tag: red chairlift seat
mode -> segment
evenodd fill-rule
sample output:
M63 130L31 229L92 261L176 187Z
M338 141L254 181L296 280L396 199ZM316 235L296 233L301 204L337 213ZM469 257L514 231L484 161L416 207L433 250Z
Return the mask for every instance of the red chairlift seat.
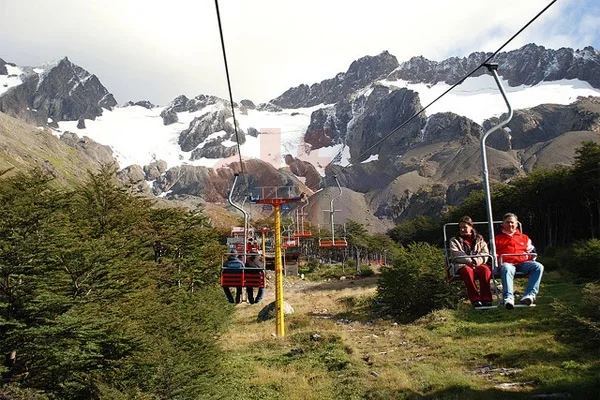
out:
M222 287L240 287L265 288L265 271L261 268L229 268L225 267L221 269L220 282Z
M243 287L250 288L259 287L265 288L265 268L246 267L240 260L239 264L234 262L235 266L227 265L223 261L223 266L221 270L220 279L220 283L222 287ZM230 258L231 253L227 254Z
M299 245L299 238L297 238L293 236L289 236L283 238L282 248L293 247L298 247Z
M344 248L348 246L347 240L345 239L337 239L333 240L329 239L320 239L319 242L319 247L326 248Z
M296 238L307 238L312 236L312 232L310 231L303 231L299 232L295 232L293 236Z

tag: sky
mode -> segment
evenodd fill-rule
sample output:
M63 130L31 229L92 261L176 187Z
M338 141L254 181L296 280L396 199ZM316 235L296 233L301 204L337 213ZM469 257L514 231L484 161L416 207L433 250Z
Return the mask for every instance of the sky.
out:
M320 82L348 69L353 60L387 50L402 62L419 55L437 61L453 56L464 57L475 51L495 51L552 0L505 0L493 2L477 0L422 0L417 2L381 0L347 2L327 0L220 0L219 7L234 101L248 98L256 104L269 101L292 87ZM0 58L21 66L36 66L66 57L98 77L120 104L130 101L148 100L157 105L165 105L180 94L192 97L203 94L229 98L215 2L211 0L32 0L0 0ZM550 48L570 47L578 50L588 45L600 50L600 2L596 0L558 0L527 29L503 50L512 50L531 42Z

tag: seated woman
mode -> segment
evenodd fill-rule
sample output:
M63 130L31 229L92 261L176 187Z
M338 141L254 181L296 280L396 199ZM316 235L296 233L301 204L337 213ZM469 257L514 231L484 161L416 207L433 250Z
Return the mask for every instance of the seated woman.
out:
M487 255L489 253L487 244L481 235L477 233L469 216L463 216L459 222L459 235L450 240L451 261L457 266L458 272L464 281L469 299L474 307L492 306L492 297L490 285L491 273L490 267L484 264L489 258ZM480 290L476 287L475 278L479 281ZM487 254L484 256L477 256L481 254Z

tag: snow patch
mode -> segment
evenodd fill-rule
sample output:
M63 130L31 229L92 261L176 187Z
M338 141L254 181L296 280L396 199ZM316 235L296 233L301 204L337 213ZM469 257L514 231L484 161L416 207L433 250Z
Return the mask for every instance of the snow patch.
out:
M23 72L21 68L13 66L6 64L7 75L0 75L0 96L7 91L12 87L18 86L23 83L20 77Z
M150 110L140 106L118 107L111 111L106 109L96 120L85 120L85 129L77 129L77 121L64 121L59 123L59 130L54 133L58 136L66 130L76 133L79 137L87 136L97 142L112 148L121 168L134 164L145 166L156 160L164 160L169 168L184 165L202 166L212 168L239 160L238 154L223 160L202 158L197 160L190 160L191 152L182 152L178 144L180 133L188 128L193 119L223 108L221 103L207 106L195 112L182 112L177 114L178 122L165 126L160 115L166 107L156 107ZM242 159L260 159L278 168L285 167L285 155L289 154L301 160L310 162L323 177L326 165L332 162L342 166L350 165L350 149L342 143L314 150L304 139L312 112L324 108L333 113L333 107L322 104L310 108L286 109L279 111L235 110L239 129L247 133L250 127L259 131L257 138L246 134L246 142L240 146ZM480 124L486 119L506 113L506 107L492 77L485 75L467 80L427 109L427 115L442 112L450 112L467 117ZM588 83L577 80L565 80L541 83L532 87L528 86L510 87L502 80L513 109L529 108L543 103L570 104L580 96L600 96L600 90L592 88ZM378 82L391 88L405 87L419 93L422 105L427 105L451 86L441 83L436 85L412 84L405 81L383 81ZM353 125L355 118L364 111L357 106L353 111L354 117L348 125ZM223 137L224 131L210 133L208 140ZM238 145L233 137L221 143L225 146ZM366 162L376 160L378 155L372 155ZM423 141L427 125L422 132ZM368 89L361 94L369 95ZM234 124L231 117L228 122Z

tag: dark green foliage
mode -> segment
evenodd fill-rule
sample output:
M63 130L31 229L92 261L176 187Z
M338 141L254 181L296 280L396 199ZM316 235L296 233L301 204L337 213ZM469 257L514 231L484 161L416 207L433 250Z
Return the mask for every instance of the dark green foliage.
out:
M24 389L15 384L9 384L0 388L0 399L5 400L45 400L49 398L41 392L30 389Z
M426 216L417 216L416 218L404 221L400 223L390 230L387 234L397 243L406 246L414 242L442 243L442 240L440 236L441 229L439 223Z
M570 270L585 278L596 280L600 279L600 239L591 239L591 240L579 242L572 246L573 256L570 262L571 266Z
M379 301L384 304L385 309L402 321L412 321L436 309L454 307L460 299L460 288L456 285L451 285L445 280L444 259L443 251L429 244L420 242L411 244L407 247L402 247L394 256L393 264L387 267L383 267L379 283L377 296Z
M583 291L584 295L580 307L569 306L557 301L552 304L553 308L558 312L562 323L562 329L559 335L561 339L574 343L597 352L600 347L600 285L593 283L589 283L584 286Z
M3 355L15 352L15 359L0 368L4 381L47 393L51 397L70 399L119 398L194 399L214 392L215 384L224 374L219 362L223 359L215 340L226 327L232 308L226 305L217 283L220 248L217 233L208 225L208 219L199 212L153 209L150 202L131 195L113 180L114 168L105 167L72 192L61 192L51 189L49 177L38 171L4 180L0 187L0 351Z
M583 215L581 217L584 221L582 230L593 238L600 238L600 144L589 142L584 142L582 147L577 150L576 162L574 166L573 173L575 183L574 186L580 195L578 199L582 207L581 211Z
M561 268L565 269L585 279L596 280L600 279L600 239L591 239L586 241L579 241L567 247L563 248L555 249L555 258Z
M375 275L375 272L372 267L368 265L364 265L360 267L360 276L365 277L369 277Z

